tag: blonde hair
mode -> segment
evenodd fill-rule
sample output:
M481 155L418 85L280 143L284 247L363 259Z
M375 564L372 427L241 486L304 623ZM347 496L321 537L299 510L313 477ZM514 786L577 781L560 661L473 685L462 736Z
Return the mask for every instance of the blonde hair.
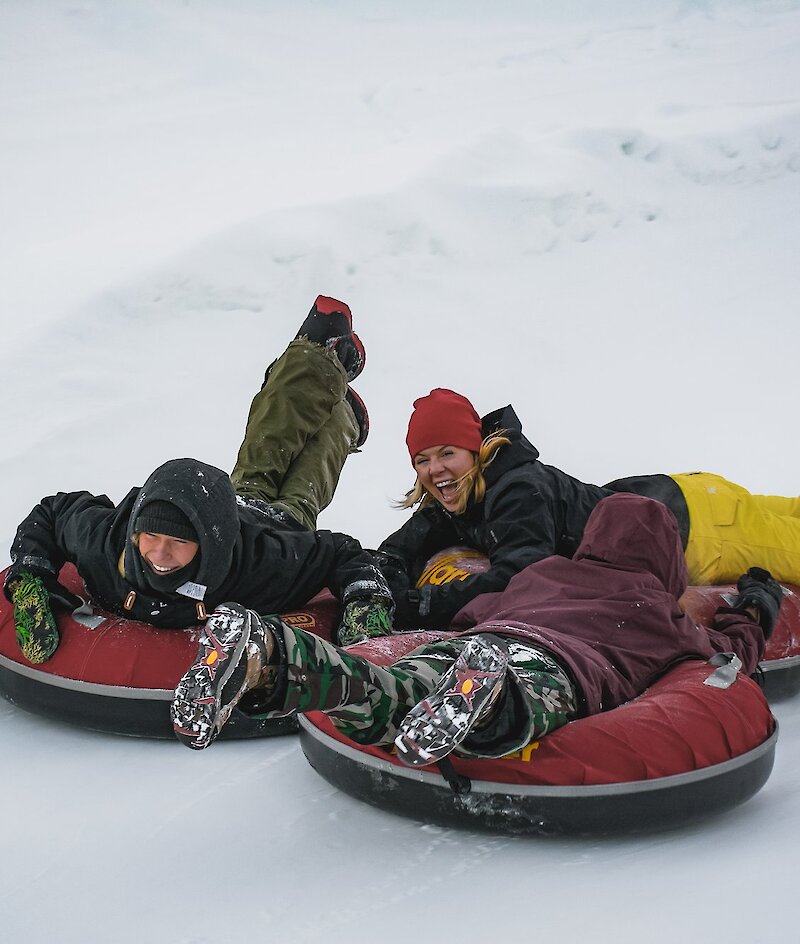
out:
M478 503L482 502L485 496L486 486L484 475L485 470L494 459L499 449L510 442L505 430L499 430L486 437L482 442L478 453L474 453L475 460L471 468L457 480L456 485L459 495L454 513L459 515L464 513L471 497ZM414 487L407 492L403 500L395 503L395 507L403 509L412 508L417 505L422 508L437 500L423 487L418 476Z

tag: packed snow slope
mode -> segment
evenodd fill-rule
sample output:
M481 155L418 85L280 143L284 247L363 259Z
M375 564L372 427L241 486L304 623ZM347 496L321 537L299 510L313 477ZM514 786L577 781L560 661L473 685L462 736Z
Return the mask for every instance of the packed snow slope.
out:
M800 219L800 4L786 0L493 1L323 0L5 0L0 6L0 385L1 564L20 519L42 495L81 488L119 498L163 460L189 454L229 469L263 369L292 337L317 292L346 299L368 351L368 368L355 385L369 407L373 430L362 453L352 457L322 527L348 531L372 547L404 520L391 505L413 482L403 437L412 400L439 385L464 391L482 412L512 402L545 461L597 484L625 474L708 469L762 493L797 494L800 457L796 428ZM218 744L198 755L172 744L104 736L50 723L0 702L4 821L0 836L0 934L10 944L200 944L249 940L317 942L486 939L759 944L797 939L794 893L800 814L800 700L775 706L782 729L774 772L766 787L742 808L692 830L628 840L519 840L436 828L366 807L332 789L308 766L294 739Z

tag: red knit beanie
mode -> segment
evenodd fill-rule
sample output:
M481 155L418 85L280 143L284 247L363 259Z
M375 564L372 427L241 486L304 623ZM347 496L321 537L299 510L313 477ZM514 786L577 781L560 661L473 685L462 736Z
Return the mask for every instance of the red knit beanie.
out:
M427 396L414 401L414 410L410 418L406 440L412 462L418 453L433 446L444 445L458 446L474 452L479 452L483 437L481 419L468 399L450 389L436 388Z

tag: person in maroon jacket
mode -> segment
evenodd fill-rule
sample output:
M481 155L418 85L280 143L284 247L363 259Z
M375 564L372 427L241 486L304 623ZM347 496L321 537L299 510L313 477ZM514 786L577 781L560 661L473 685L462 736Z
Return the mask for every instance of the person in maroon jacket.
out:
M498 757L519 749L573 719L608 710L633 699L677 662L728 653L729 675L754 673L780 608L782 590L767 572L753 567L739 579L737 599L717 611L712 628L699 625L681 611L677 601L687 587L687 569L675 516L660 502L631 494L616 494L601 501L589 518L582 543L572 559L553 556L529 566L513 577L504 591L479 596L457 614L450 632L438 635L388 667L382 667L271 617L263 620L241 606L224 605L210 618L196 661L177 687L172 713L177 737L194 749L208 747L237 703L242 711L272 717L317 710L327 713L342 732L359 744L396 744L401 758L414 765L436 762L454 749L467 756Z

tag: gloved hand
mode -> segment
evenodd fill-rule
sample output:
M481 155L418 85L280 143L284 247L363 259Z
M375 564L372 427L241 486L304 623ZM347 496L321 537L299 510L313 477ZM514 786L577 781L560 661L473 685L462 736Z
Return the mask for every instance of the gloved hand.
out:
M26 572L21 572L11 577L6 586L12 600L17 643L26 659L33 664L41 664L52 656L59 644L59 634L50 603L50 595L42 577Z
M380 571L391 589L392 596L396 601L400 595L407 592L411 587L410 579L407 572L405 563L398 557L379 550L370 550L373 562Z
M733 601L732 607L739 610L753 607L757 609L759 614L758 620L764 632L765 639L769 638L774 628L783 598L783 592L781 587L774 579L768 571L757 567L752 567L738 579L737 586L739 593Z
M374 596L354 597L346 604L337 633L337 643L341 646L347 646L376 637L389 635L392 630L393 601L386 597Z

